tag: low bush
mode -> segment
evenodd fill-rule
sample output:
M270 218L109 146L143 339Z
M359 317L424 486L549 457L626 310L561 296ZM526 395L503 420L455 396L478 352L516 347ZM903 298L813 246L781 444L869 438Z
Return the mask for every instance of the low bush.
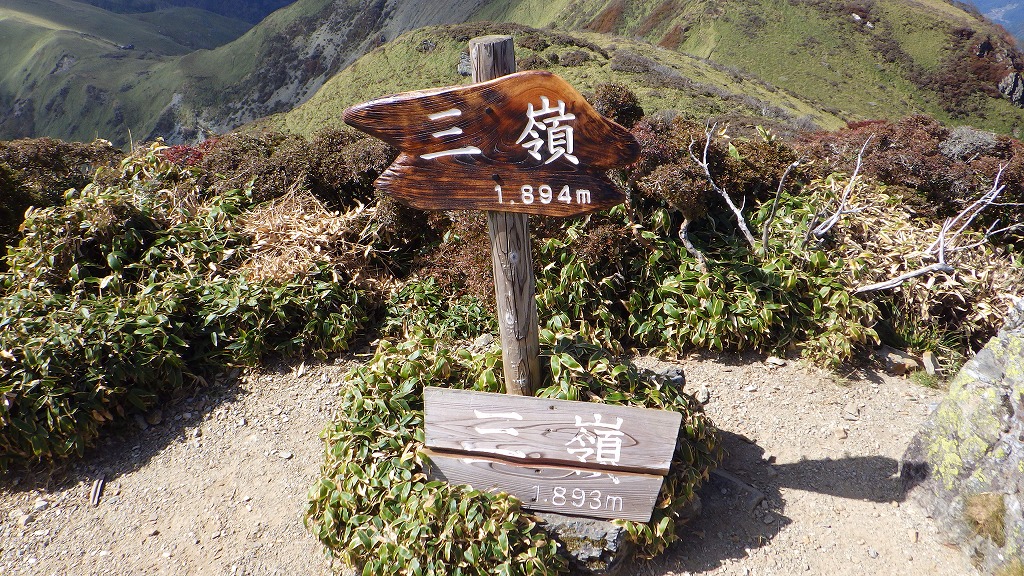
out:
M228 365L250 363L265 354L344 350L366 316L359 293L334 269L325 265L279 282L250 279L243 269L252 249L251 238L240 231L243 214L252 204L250 187L185 201L171 189L194 176L162 160L159 145L125 159L115 185L102 188L94 183L68 193L65 205L29 210L21 243L8 256L9 271L0 276L0 470L14 461L81 455L105 424L153 406L160 398L202 382L203 373Z
M598 113L611 119L629 129L644 116L644 112L636 95L624 85L613 83L603 83L596 86L592 102L595 109Z
M39 138L0 142L0 256L6 251L6 247L17 243L19 236L18 229L24 218L25 211L31 206L42 207L52 206L62 202L64 191L73 188L81 188L90 182L97 168L114 163L122 155L109 142L98 140L88 144L63 142L52 138Z
M420 331L401 344L382 340L372 361L349 372L338 417L325 431L326 457L321 479L310 489L306 523L332 554L362 569L362 574L566 574L566 562L558 553L558 544L509 495L486 493L425 478L418 452L423 442L422 387L428 385L491 391L502 391L500 353L496 346L481 354L427 337ZM717 434L696 401L664 382L651 379L631 365L619 363L606 352L572 334L544 331L542 357L549 373L539 396L575 400L597 396L607 403L621 403L680 411L684 416L672 465L650 523L625 522L627 532L643 556L658 553L676 538L675 514L693 498L694 490L721 458Z

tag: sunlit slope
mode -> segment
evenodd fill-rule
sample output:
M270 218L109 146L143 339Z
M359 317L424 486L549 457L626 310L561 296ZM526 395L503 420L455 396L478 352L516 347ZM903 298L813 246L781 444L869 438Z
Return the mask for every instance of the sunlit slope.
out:
M762 124L786 130L815 127L834 128L844 124L840 118L793 95L751 78L738 78L730 71L693 57L640 42L593 33L567 34L516 26L490 28L470 24L425 28L406 34L366 55L333 78L310 100L293 111L268 118L256 125L309 134L328 126L340 126L342 109L352 104L395 92L469 82L456 71L467 37L491 31L512 33L517 42L516 57L527 68L543 67L563 77L586 95L600 83L615 82L628 86L639 95L647 111L676 110L689 117L700 119L719 117L749 124Z
M941 0L881 0L859 3L788 0L662 0L640 1L612 0L514 0L485 4L474 17L488 19L516 19L539 27L600 32L645 40L663 48L711 60L785 89L850 120L899 116L922 111L950 123L968 123L1007 133L1024 124L1022 110L995 96L998 80L1012 69L1003 32L978 14ZM976 89L969 95L957 93L950 85L973 85L974 81L984 85L986 93ZM978 45L990 38L995 49L979 62Z
M0 140L42 134L74 140L89 140L100 137L126 143L130 132L144 137L157 125L162 111L171 103L181 81L179 71L160 66L190 52L197 46L218 45L238 36L248 26L241 22L202 11L180 8L161 14L133 15L114 14L89 5L69 0L6 0L0 10L0 35L5 49L0 52Z

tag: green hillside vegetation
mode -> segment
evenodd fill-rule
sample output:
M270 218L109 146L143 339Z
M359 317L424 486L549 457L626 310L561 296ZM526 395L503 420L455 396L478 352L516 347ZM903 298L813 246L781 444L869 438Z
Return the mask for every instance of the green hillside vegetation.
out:
M240 37L253 26L249 23L240 19L223 16L209 11L185 7L177 7L131 15L134 19L151 25L169 39L191 50L212 49L230 42Z
M388 94L427 87L468 83L469 79L458 74L457 65L468 38L492 32L509 33L516 39L516 54L520 69L547 69L561 76L583 93L592 94L597 85L616 82L637 93L645 110L678 110L686 117L703 121L713 117L736 121L739 126L769 125L790 133L816 128L835 129L845 124L841 117L822 110L792 94L695 57L659 48L643 42L593 33L570 34L507 24L471 24L431 27L408 33L368 54L335 76L309 101L292 111L259 121L253 127L265 127L309 135L326 126L341 126L341 113L347 106Z
M72 0L14 1L0 11L0 24L16 49L0 56L1 139L35 134L82 140L105 137L120 145L128 141L129 129L137 138L164 136L173 141L193 141L275 113L287 112L312 97L328 78L383 40L423 22L505 20L546 29L555 46L519 46L523 67L548 67L587 88L611 77L635 89L649 110L676 109L693 118L733 110L791 126L835 127L842 122L926 113L948 124L967 124L1011 135L1024 126L1024 112L999 95L996 85L1020 61L1003 29L942 0L864 0L860 2L776 0L569 0L494 2L442 12L420 0L396 0L371 4L299 0L277 11L236 40L209 50L191 50L197 46L213 46L241 30L239 22L183 8L137 15L115 15ZM457 82L447 61L464 40L439 31L442 40L434 51L417 51L405 36L395 48L378 53L296 116L310 120L274 120L275 125L292 124L299 130L364 95ZM565 61L555 61L561 52L579 52ZM503 25L478 25L476 30L500 30ZM135 44L134 51L116 50L123 43ZM394 71L392 78L371 68ZM411 55L417 64L398 62Z
M105 10L118 13L147 13L156 12L178 8L192 8L231 18L238 19L254 24L258 22L274 11L295 1L293 0L81 0L87 3Z
M12 111L0 123L0 135L10 138L34 134L55 134L71 140L89 141L100 136L122 144L129 140L129 131L144 137L155 128L163 108L171 103L182 82L181 74L167 64L199 47L218 45L236 37L248 27L239 21L192 9L173 9L164 14L126 15L113 14L85 4L68 0L13 0L0 9L0 33L5 39L5 50L0 55L0 109Z
M730 1L676 0L637 2L597 0L540 2L524 0L517 2L495 2L483 7L475 17L490 19L514 19L538 27L594 31L644 39L658 46L714 61L797 94L821 108L849 120L898 117L923 112L950 123L964 123L1009 134L1024 126L1024 113L994 92L996 81L1013 69L996 55L978 60L977 45L989 38L999 50L1010 50L1015 43L999 28L958 7L941 0L906 1L886 0L855 2L776 0ZM952 89L956 84L968 87L962 91Z

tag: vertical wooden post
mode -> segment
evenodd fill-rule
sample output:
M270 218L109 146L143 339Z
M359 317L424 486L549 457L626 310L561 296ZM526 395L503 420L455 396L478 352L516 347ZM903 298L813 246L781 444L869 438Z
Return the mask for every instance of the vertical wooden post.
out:
M538 320L535 298L535 281L528 226L528 214L487 211L497 305L499 330L502 348L506 393L532 396L540 384ZM516 72L513 37L509 36L485 36L469 40L474 82L486 81Z

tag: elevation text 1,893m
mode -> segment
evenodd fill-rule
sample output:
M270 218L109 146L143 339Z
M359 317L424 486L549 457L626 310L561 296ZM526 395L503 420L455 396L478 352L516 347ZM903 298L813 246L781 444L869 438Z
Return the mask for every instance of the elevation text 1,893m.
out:
M552 187L544 183L535 189L530 185L521 185L518 201L528 205L538 201L542 204L549 204L554 201L572 205L574 198L568 185L563 186L556 196ZM576 189L575 194L575 203L580 204L591 204L591 191L587 189ZM501 185L495 185L494 189L498 197L499 204L506 203L505 199ZM515 204L518 200L510 199L507 203Z
M623 498L618 496L605 495L599 490L576 488L570 490L561 486L554 486L549 494L542 492L542 487L534 485L533 501L547 503L557 507L567 506L581 510L594 510L621 511L623 507Z

